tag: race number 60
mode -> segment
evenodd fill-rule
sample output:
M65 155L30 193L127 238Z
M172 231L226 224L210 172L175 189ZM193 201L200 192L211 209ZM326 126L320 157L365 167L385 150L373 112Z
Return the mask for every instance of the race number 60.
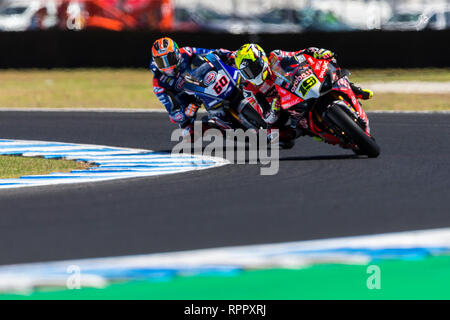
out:
M226 76L222 76L216 83L213 88L216 94L219 95L222 91L225 86L229 83L229 81Z

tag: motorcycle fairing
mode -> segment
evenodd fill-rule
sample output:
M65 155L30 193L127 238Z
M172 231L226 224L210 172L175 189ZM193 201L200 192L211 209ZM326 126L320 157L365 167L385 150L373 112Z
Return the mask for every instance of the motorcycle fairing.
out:
M184 88L187 93L199 96L208 107L212 108L226 100L232 95L239 79L239 74L238 70L222 63L218 57L215 54L211 53L203 56L204 63L191 71L189 75L185 76L185 80Z
M277 61L273 61L273 70L276 77L275 81L275 85L280 96L282 109L289 109L297 104L307 100L318 98L328 91L332 91L338 99L345 100L348 106L348 111L355 114L355 118L359 118L364 122L366 134L370 135L370 130L367 116L350 86L347 76L339 77L341 74L339 69L332 65L329 61L321 59L317 59L305 54L297 56L298 65L283 66ZM330 144L340 144L340 139L331 133L326 131L331 130L322 124L322 115L319 115L314 109L307 114L308 129L314 134L321 137Z
M347 97L343 97L350 105L349 111L355 113L356 111L356 116L360 118L365 124L365 131L370 137L370 130L369 121L367 115L359 102L350 86L348 77L346 76L336 81L333 85L332 91L338 92L338 96L342 93Z

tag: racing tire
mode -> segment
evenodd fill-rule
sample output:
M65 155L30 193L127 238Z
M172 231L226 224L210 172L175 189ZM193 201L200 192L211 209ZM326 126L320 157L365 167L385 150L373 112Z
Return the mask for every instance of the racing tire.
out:
M285 141L280 141L279 144L280 148L283 149L291 149L293 148L295 144L295 140L287 140Z
M380 148L376 142L375 139L367 135L363 129L345 112L339 104L334 104L327 110L326 117L330 122L338 127L349 136L352 141L359 147L359 150L354 150L355 153L359 155L366 155L370 158L375 158L379 156L380 152Z

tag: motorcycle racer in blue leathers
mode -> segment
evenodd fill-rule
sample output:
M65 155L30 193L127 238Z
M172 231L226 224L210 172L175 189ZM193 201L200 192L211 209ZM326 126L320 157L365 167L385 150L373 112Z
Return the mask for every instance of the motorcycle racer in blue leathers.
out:
M150 69L153 73L153 91L159 100L165 107L172 122L178 124L180 128L184 129L183 136L188 136L192 134L193 130L193 123L195 120L197 111L203 102L192 95L185 93L183 89L184 81L184 76L190 69L190 63L196 55L202 55L213 51L218 54L225 56L229 54L229 51L222 49L215 50L192 47L185 47L179 48L177 44L171 39L166 37L156 40L152 47L152 59L150 65ZM221 118L221 113L216 111L209 116Z

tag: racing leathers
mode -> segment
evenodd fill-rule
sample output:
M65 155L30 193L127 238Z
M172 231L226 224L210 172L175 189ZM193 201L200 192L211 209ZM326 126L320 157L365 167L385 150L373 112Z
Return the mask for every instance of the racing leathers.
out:
M269 139L271 139L271 129L280 129L280 142L292 141L297 137L308 134L304 126L308 121L302 121L306 113L292 110L293 108L288 110L290 118L288 126L281 126L277 123L280 117L282 101L279 93L275 84L276 77L270 69L275 63L286 64L292 64L292 57L302 54L306 54L317 58L331 60L335 55L329 50L311 47L294 52L275 50L270 53L269 60L270 71L267 77L261 85L257 86L249 82L244 82L243 87L245 100L241 103L249 103L263 118L269 128ZM301 121L303 130L296 125Z
M153 60L153 58L150 64L150 69L153 73L153 91L159 100L165 107L169 115L171 122L178 124L180 128L184 129L183 135L187 136L193 133L193 122L195 121L197 110L201 107L202 101L195 97L184 92L184 77L190 69L190 64L196 55L203 55L213 51L219 54L228 54L228 50L218 49L214 50L194 47L180 47L181 60L177 74L174 76L169 76L160 71Z

